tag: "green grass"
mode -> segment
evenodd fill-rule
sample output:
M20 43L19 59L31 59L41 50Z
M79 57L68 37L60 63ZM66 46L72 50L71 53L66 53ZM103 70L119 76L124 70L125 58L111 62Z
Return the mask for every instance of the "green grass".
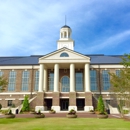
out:
M77 118L73 119L63 118L44 118L40 119L32 118L21 118L7 119L1 118L0 121L0 130L130 130L130 121L125 121L122 119L109 119L111 118L106 119L88 118Z

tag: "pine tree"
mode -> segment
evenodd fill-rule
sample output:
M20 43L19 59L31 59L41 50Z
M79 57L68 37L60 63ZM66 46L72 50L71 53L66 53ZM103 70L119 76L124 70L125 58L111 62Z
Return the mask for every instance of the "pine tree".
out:
M29 105L28 96L26 95L23 102L23 106L22 111L29 111L30 110Z
M104 114L105 110L105 108L103 100L101 94L98 99L98 101L97 110L98 110L100 114Z

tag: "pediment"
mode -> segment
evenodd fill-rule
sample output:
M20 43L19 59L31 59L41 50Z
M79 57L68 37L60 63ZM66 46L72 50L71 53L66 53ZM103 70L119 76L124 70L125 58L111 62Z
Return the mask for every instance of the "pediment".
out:
M61 63L65 63L76 62L74 63L79 62L84 62L85 64L85 62L89 63L90 62L90 58L86 56L74 51L67 48L64 48L60 49L54 52L48 54L44 56L39 59L39 63L48 63L46 62L51 63L55 63L53 62ZM62 55L63 53L67 53L68 55L68 57L61 57L61 53Z

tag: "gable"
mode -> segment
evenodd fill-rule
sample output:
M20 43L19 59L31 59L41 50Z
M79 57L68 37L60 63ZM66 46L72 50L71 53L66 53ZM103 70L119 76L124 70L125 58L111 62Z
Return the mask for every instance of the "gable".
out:
M67 48L64 48L60 49L52 53L48 54L47 55L42 57L39 59L39 63L48 63L46 62L51 63L57 62L55 63L62 63L60 62L65 63L69 63L74 62L72 63L84 62L82 63L88 62L86 63L90 62L90 58L86 56L71 50ZM68 57L65 57L66 56Z

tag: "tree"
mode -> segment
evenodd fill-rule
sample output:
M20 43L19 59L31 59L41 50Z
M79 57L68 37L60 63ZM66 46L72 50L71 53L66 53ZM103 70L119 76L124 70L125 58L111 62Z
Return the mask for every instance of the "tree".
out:
M104 114L105 110L104 101L103 103L102 95L100 95L98 99L97 110L98 110L100 114Z
M30 110L29 106L29 102L27 94L24 98L23 104L22 111L29 111Z
M0 91L6 90L5 89L5 88L8 84L7 79L3 78L5 77L0 76Z
M122 61L121 63L124 67L121 71L120 69L120 73L121 74L117 75L114 73L110 73L111 77L111 81L110 79L111 84L111 88L112 92L114 92L116 97L120 112L121 112L121 117L125 116L124 115L123 107L124 105L128 108L130 108L130 54L126 54L122 57Z

